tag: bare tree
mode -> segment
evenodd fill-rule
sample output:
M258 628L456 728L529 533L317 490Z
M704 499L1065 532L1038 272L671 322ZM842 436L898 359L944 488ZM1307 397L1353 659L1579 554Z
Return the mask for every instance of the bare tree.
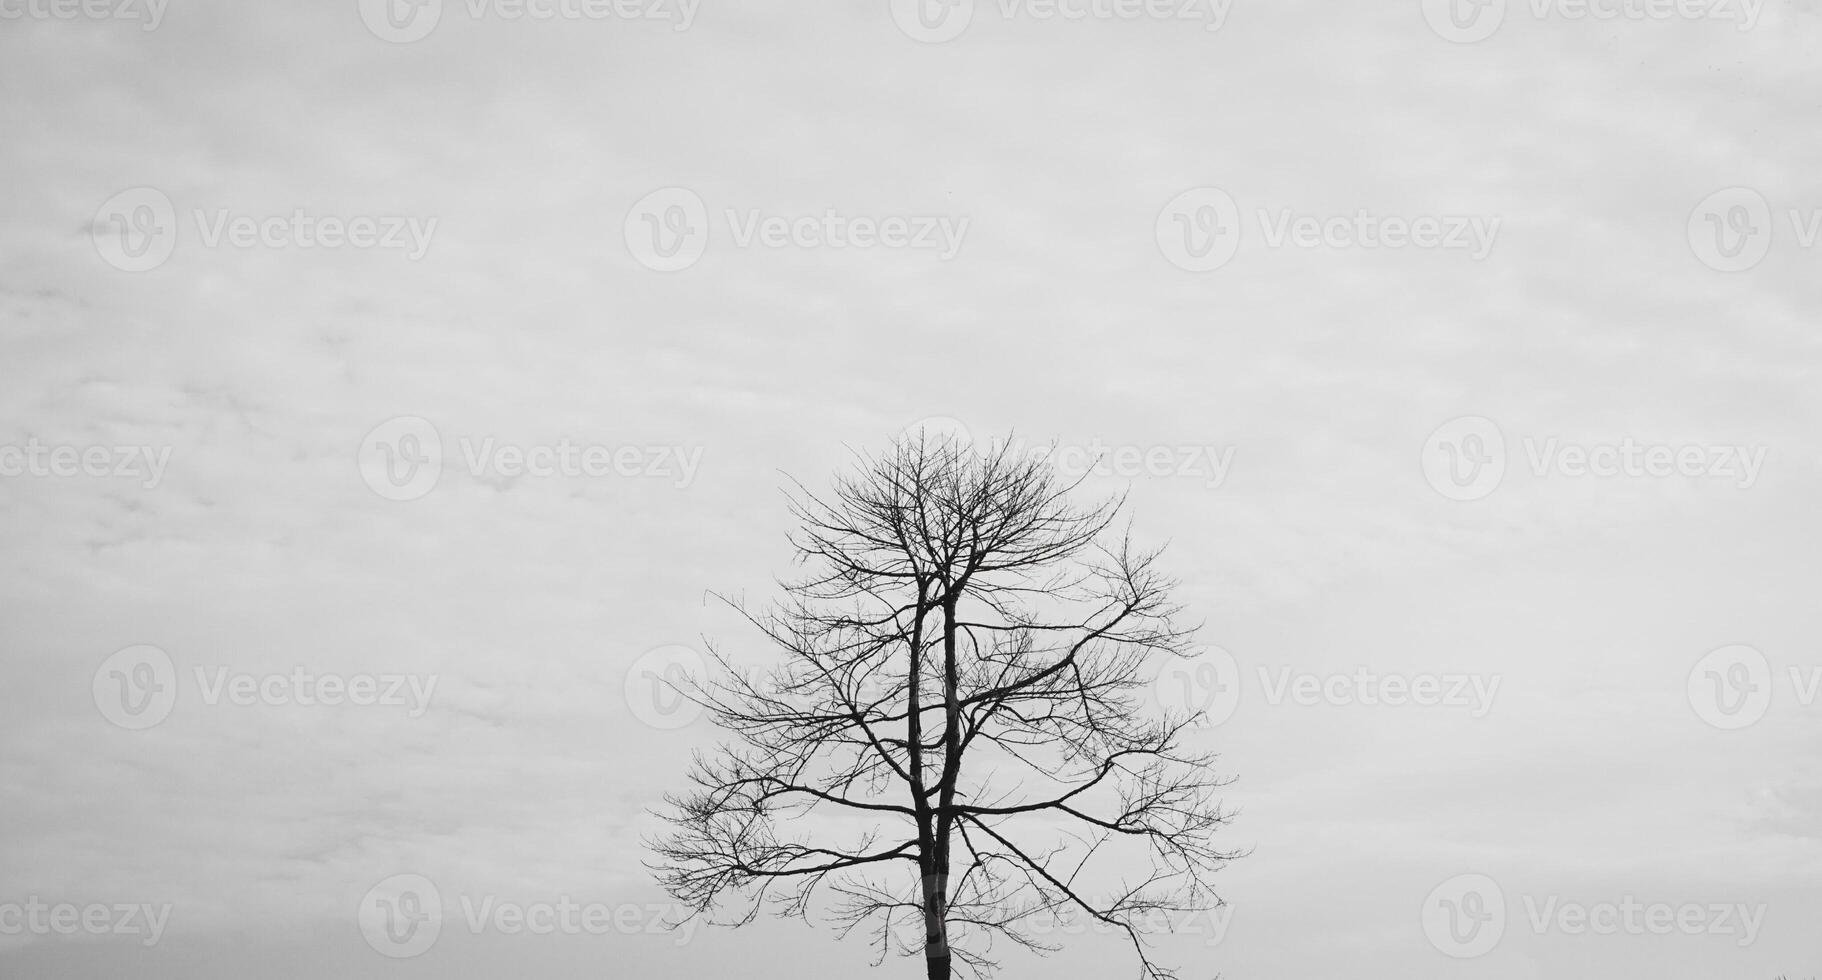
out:
M1217 908L1209 876L1238 854L1215 849L1209 838L1230 816L1217 800L1213 756L1181 746L1191 719L1147 710L1148 661L1188 654L1189 632L1173 624L1172 582L1154 568L1156 556L1109 532L1123 500L1080 509L1065 499L1073 492L1041 458L919 438L868 458L823 497L797 487L791 506L802 527L792 540L806 575L784 584L786 599L764 614L743 613L783 656L770 672L742 671L716 650L721 675L686 690L735 741L696 757L689 792L667 796L663 816L673 828L654 842L652 868L672 896L700 915L745 925L765 906L778 915L826 918L844 935L861 926L884 955L924 953L929 978L950 978L953 960L976 975L991 972L996 939L1047 953L1058 948L1030 928L1044 916L1078 915L1130 940L1144 978L1173 978L1150 954L1145 935L1161 916Z

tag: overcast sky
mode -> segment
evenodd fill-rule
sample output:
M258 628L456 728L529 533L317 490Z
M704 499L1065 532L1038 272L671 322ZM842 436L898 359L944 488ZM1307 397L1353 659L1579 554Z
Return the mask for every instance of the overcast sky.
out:
M1226 845L1254 850L1221 875L1227 918L1159 948L1190 977L1755 978L1822 973L1822 718L1817 496L1822 287L1822 21L1815 0L1646 5L1603 19L1571 3L1067 2L1068 19L1037 3L637 3L514 20L509 5L0 0L0 929L0 975L45 979L863 976L870 950L798 924L648 936L643 816L714 732L652 700L649 678L713 641L762 656L707 588L763 600L790 560L782 485L812 485L919 421L1110 456L1085 489L1128 492L1136 533L1167 552L1216 674L1161 676L1160 697L1192 696L1223 717L1199 736L1235 775ZM479 903L558 903L634 909L603 935L519 935L465 920ZM402 873L434 883L442 930L420 951L373 933ZM1128 975L1120 942L1088 933L1050 962L1009 955L1006 977ZM105 908L106 927L34 925L33 904ZM158 932L120 924L115 905L151 906ZM295 678L343 686L339 704L314 703ZM1634 902L1688 921L1656 935ZM889 961L877 976L922 976L920 962Z

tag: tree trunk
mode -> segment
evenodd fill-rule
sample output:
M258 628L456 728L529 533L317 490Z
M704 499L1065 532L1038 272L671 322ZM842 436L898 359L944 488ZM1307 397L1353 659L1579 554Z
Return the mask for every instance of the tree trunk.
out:
M922 883L924 920L926 935L925 953L929 980L950 980L951 955L946 939L946 873L924 874Z

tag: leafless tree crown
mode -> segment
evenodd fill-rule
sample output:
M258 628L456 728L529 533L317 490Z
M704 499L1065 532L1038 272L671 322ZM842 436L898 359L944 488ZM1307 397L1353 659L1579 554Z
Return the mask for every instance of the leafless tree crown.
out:
M1210 837L1231 815L1219 804L1213 755L1182 746L1192 720L1160 710L1145 694L1161 657L1185 655L1190 641L1155 558L1112 530L1121 500L1081 509L1043 460L920 437L899 442L882 457L867 456L828 493L793 492L794 545L804 571L773 609L743 613L777 649L780 663L768 672L743 671L716 651L719 674L686 690L733 739L694 760L690 790L665 799L670 830L652 843L654 872L677 900L719 921L744 925L761 911L833 921L843 935L861 928L880 953L924 954L929 977L991 972L996 941L1048 952L1057 948L1029 928L1042 916L1089 917L1130 940L1143 977L1173 978L1150 954L1144 930L1164 913L1189 913L1219 906L1209 876L1238 854L1215 849Z

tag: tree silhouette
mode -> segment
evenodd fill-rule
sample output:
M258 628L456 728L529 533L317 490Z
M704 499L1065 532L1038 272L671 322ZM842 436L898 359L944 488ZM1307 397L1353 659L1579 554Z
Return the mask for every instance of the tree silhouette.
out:
M1150 954L1145 934L1161 916L1219 907L1208 878L1236 854L1215 849L1209 839L1230 817L1218 801L1212 754L1186 750L1179 741L1193 719L1147 709L1148 660L1189 653L1189 632L1174 625L1173 583L1155 569L1156 556L1109 532L1124 500L1078 509L1045 461L1001 448L981 452L956 441L914 438L860 464L822 497L797 486L790 503L801 528L791 538L805 575L783 584L785 599L761 615L730 601L781 653L780 664L765 674L742 671L711 647L719 674L685 689L734 740L694 759L689 791L667 796L651 868L672 896L698 914L740 926L762 911L832 921L842 936L863 927L880 954L925 955L928 978L947 978L956 964L977 975L991 972L996 939L1045 953L1058 948L1030 931L1041 916L1082 915L1129 939L1144 978L1173 978Z

